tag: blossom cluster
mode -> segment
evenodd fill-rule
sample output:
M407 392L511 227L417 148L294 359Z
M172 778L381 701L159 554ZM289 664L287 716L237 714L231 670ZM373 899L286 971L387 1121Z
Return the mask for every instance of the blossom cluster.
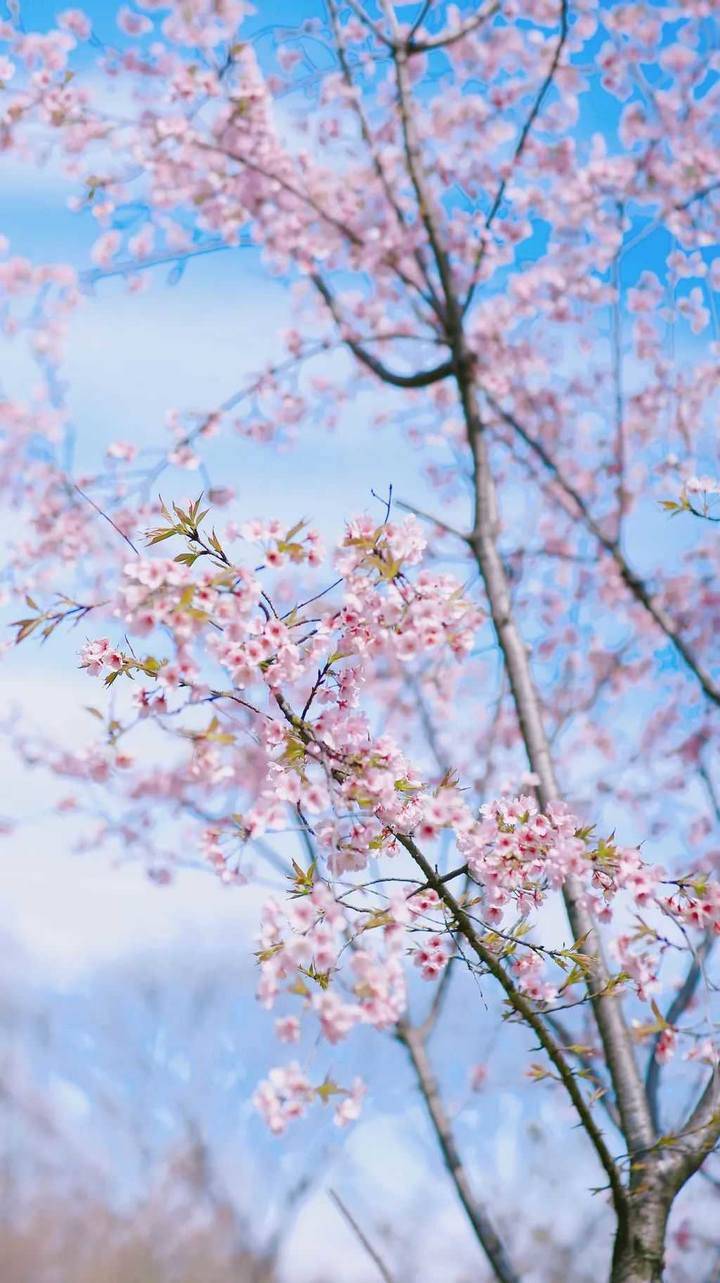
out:
M312 868L307 874L298 869L295 890L283 903L273 897L264 904L257 957L261 968L258 996L266 1007L273 1007L278 1000L299 1002L301 1013L316 1018L321 1036L332 1045L346 1038L354 1027L365 1024L380 1030L392 1030L407 1011L407 986L403 958L407 953L426 979L435 979L448 962L451 947L430 917L441 907L435 893L395 893L387 904L374 907L344 900L342 894L314 876ZM255 1102L273 1131L280 1132L291 1119L300 1116L321 1088L314 1091L295 1061L289 1067L275 1069L257 1091ZM366 1085L357 1077L350 1090L336 1088L341 1098L335 1110L335 1122L345 1124L358 1116ZM296 1043L302 1036L299 1016L287 1014L276 1021L276 1033L281 1042ZM412 947L415 932L423 934L420 946ZM343 966L343 957L349 949L349 961Z
M342 1127L356 1120L359 1115L366 1089L360 1077L355 1079L350 1089L344 1089L327 1080L314 1087L298 1062L294 1061L284 1067L274 1067L266 1079L261 1082L253 1098L254 1104L265 1120L272 1133L278 1135L282 1133L289 1122L301 1118L311 1103L319 1099L326 1103L336 1097L333 1113L335 1125Z

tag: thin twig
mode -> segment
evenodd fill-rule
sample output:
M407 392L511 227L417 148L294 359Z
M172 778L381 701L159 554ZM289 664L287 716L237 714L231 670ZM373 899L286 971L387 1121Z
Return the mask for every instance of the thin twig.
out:
M446 1113L440 1094L437 1080L430 1064L425 1045L425 1039L421 1031L401 1020L396 1027L396 1037L405 1047L416 1074L417 1082L440 1147L446 1167L478 1240L499 1283L520 1283L519 1277L511 1263L507 1251L487 1213L474 1194L458 1149L449 1118Z
M684 980L664 1015L665 1024L673 1028L692 1002L703 974L704 965L714 945L716 938L714 932L708 930L693 958ZM656 1056L657 1049L662 1035L662 1031L655 1035L651 1046L645 1081L647 1094L656 1130L660 1126L658 1097L662 1067Z
M489 231L501 205L508 184L521 157L533 126L554 79L568 34L568 0L561 0L560 19L560 31L550 66L533 103L520 134L509 166L500 183L484 224L484 230ZM462 310L465 314L471 305L476 286L476 277L485 252L485 241L481 240L473 268L473 278Z
M594 1081L598 1089L597 1099L616 1128L621 1131L622 1127L621 1121L616 1105L608 1091L606 1084L602 1081L595 1068L590 1057L576 1041L556 1015L547 1010L543 1012L543 1017L558 1036L566 1049L579 1063L591 1081Z
M99 515L107 521L130 547L137 557L141 556L140 552L129 537L116 523L111 516L98 506L90 496L79 487L76 483L72 483L73 487L77 492L95 511Z
M328 285L318 273L312 273L310 278L326 304L338 328L345 344L358 360L384 382L394 386L408 389L425 387L449 377L453 370L452 362L445 361L432 368L412 374L404 374L392 371L367 350L346 331L337 302Z
M615 444L616 490L616 543L621 541L626 505L625 476L626 470L626 450L624 420L624 399L622 333L622 319L620 305L620 269L617 257L613 263L613 281L614 295L611 307L611 357L614 392Z
M371 1243L349 1209L334 1189L330 1189L328 1192L331 1199L335 1204L363 1248L376 1267L384 1283L394 1283L393 1277L384 1261L376 1249Z
M417 40L412 37L412 32L406 43L406 48L409 55L447 48L461 41L478 29L497 13L499 9L499 0L493 0L487 7L459 27L447 30L435 36Z
M414 505L404 500L396 499L395 502L398 507L436 526L440 529L467 544L469 540L467 535L447 523L433 514L428 513Z
M540 460L559 487L576 508L585 526L597 542L613 560L625 585L673 645L689 669L693 672L705 694L714 703L720 706L720 688L689 648L674 622L638 574L631 568L617 542L605 533L590 511L582 495L563 473L555 460L541 442L532 436L515 415L504 409L492 395L485 390L485 397L494 414L516 433Z

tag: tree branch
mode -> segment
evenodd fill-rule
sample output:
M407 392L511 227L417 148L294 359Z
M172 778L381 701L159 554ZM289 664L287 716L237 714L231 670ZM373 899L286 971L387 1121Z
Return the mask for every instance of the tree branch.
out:
M434 525L442 531L459 539L464 543L468 544L468 536L461 531L449 525L441 519L401 499L395 499L396 506Z
M559 797L539 699L525 646L513 618L506 574L497 546L497 499L472 373L472 358L466 347L462 324L462 311L456 298L450 261L442 241L431 196L427 189L420 150L409 109L411 99L404 50L394 49L398 103L408 172L415 191L419 213L433 253L445 296L447 341L453 357L453 367L474 465L475 519L469 542L483 578L498 639L503 654L531 769L539 776L538 793L543 806ZM651 1147L655 1140L651 1117L619 998L606 992L609 978L598 933L575 878L568 879L563 892L574 939L582 939L591 963L588 990L602 1042L629 1152L632 1156ZM558 64L567 33L567 0L561 0L561 31L552 64L518 142L514 159L518 159ZM398 30L392 0L380 0L394 36ZM543 1034L549 1037L546 1027L540 1022Z
M512 1008L537 1037L540 1044L555 1067L585 1130L607 1175L618 1217L625 1216L626 1194L615 1162L596 1123L561 1048L544 1022L541 1013L535 1010L531 1003L515 986L499 959L482 943L469 916L455 898L447 885L408 835L397 833L396 837L422 871L428 883L451 912L457 929L468 943L478 959L500 984Z
M485 231L489 230L501 205L508 183L523 152L532 128L554 79L568 34L568 0L560 0L560 31L550 66L537 94L518 139L507 173L503 176L484 224ZM476 283L473 278L462 311L464 315L469 308L475 293ZM485 243L481 242L474 264L473 277L477 274L485 251Z
M716 937L713 932L707 932L694 956L683 982L669 1006L664 1017L666 1024L674 1027L694 998L704 970L704 964L714 945ZM646 1091L656 1131L660 1129L658 1097L662 1068L656 1057L656 1052L662 1033L657 1033L653 1041L645 1077Z
M358 342L345 333L343 322L335 298L323 278L314 272L310 278L328 307L345 343L357 360L384 382L393 386L409 389L429 386L450 376L453 371L452 362L448 360L430 369L410 375L405 375L392 371L370 353Z
M421 9L419 13L413 22L407 37L409 43L411 42L416 33L420 28L432 8L433 0L424 0Z
M449 47L462 40L479 28L499 11L499 0L493 0L487 7L457 28L448 30L432 37L424 37L418 40L414 38L413 32L410 33L405 45L406 52L411 55ZM422 15L414 28L418 27L422 21Z
M606 1085L600 1078L596 1071L591 1059L574 1041L571 1035L557 1016L549 1012L544 1012L543 1017L557 1035L566 1051L576 1059L591 1080L595 1082L599 1091L598 1100L615 1127L622 1133L622 1122L616 1104L609 1093Z
M624 583L634 597L644 608L675 648L687 666L694 674L705 694L714 703L720 706L720 688L693 654L665 609L657 601L644 582L630 567L616 541L606 535L590 511L583 497L562 472L543 444L531 435L514 415L504 409L486 389L484 395L493 413L515 432L535 454L563 492L575 505L587 529L614 562Z
M339 61L344 80L351 94L351 105L358 119L361 133L371 159L372 165L389 205L394 212L399 226L404 230L407 228L407 221L401 206L396 198L387 175L379 152L373 139L368 119L364 109L361 96L355 84L342 35L336 0L328 0L331 23ZM427 268L419 248L414 249L415 260L426 284L430 296L436 307L438 302Z
M358 0L347 0L348 5L363 24L375 35L378 40L388 48L394 50L395 46L392 39L387 36L379 23L373 21L361 5Z
M331 1189L328 1193L330 1198L334 1203L364 1249L366 1253L375 1265L384 1283L394 1283L393 1277L380 1255L371 1243L348 1208L335 1190Z
M414 190L420 218L425 230L438 271L444 294L448 317L452 329L456 329L459 319L459 311L456 304L450 260L440 238L435 222L434 202L428 187L423 165L420 143L410 109L412 94L407 69L407 51L400 43L393 47L393 60L395 68L398 110L400 118L407 172ZM395 40L400 33L391 0L380 0Z
M718 1066L714 1065L709 1079L696 1105L689 1115L681 1129L673 1147L675 1160L672 1171L673 1184L677 1190L695 1173L717 1144L720 1137L720 1078Z
M416 1074L417 1082L440 1147L446 1167L477 1238L499 1283L520 1283L520 1277L512 1266L507 1252L490 1218L475 1197L458 1149L452 1127L441 1098L438 1083L431 1067L422 1033L403 1020L396 1027L396 1037L405 1047Z
M539 779L538 796L544 807L559 797L539 696L532 675L527 649L514 620L507 578L497 545L498 520L496 491L467 354L461 351L456 360L458 387L474 464L475 516L470 542L486 588L491 614L505 662L528 760ZM584 951L590 959L589 991L630 1155L649 1149L655 1141L652 1121L619 998L606 992L609 977L597 930L575 877L568 878L563 893L574 938L584 940Z
M336 230L343 238L357 249L363 249L363 238L352 226L323 207L321 203L308 192L302 190L282 174L268 169L257 161L246 155L231 151L218 145L195 138L192 145L198 149L230 160L261 176L313 211L320 221ZM390 256L386 256L383 261L390 271L394 272L407 288L421 295L430 308L434 307L432 296L426 297L420 285L405 274L397 261L394 262Z
M626 509L626 450L624 416L624 394L622 332L622 319L620 305L620 288L619 265L617 258L613 262L613 282L614 296L611 306L610 342L612 374L614 393L615 465L617 473L616 484L616 544L620 545L624 518ZM619 214L622 220L622 207Z

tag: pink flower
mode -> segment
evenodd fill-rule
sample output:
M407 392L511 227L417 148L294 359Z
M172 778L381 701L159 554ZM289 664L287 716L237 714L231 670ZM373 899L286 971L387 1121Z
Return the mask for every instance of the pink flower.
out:
M106 637L98 640L86 643L80 652L81 666L85 668L89 676L98 676L107 662L107 657L110 652L110 642Z
M271 1069L267 1079L261 1082L253 1098L255 1106L263 1116L271 1131L277 1135L281 1134L291 1120L301 1117L314 1097L314 1090L297 1061L284 1068Z
M139 36L149 33L153 28L152 21L140 14L135 13L126 6L123 6L118 12L116 18L117 26L126 34L132 36Z
M106 452L108 457L129 462L133 461L137 454L137 446L129 442L118 441L110 444L107 448Z
M88 39L92 29L90 19L82 10L74 8L62 11L57 17L57 23L60 28L71 33L79 39L84 40Z
M281 1042L290 1043L297 1043L300 1038L300 1023L296 1016L287 1016L278 1019L275 1023L276 1034Z
M677 1035L675 1030L668 1026L661 1033L657 1041L654 1055L658 1064L664 1064L671 1060L675 1054L677 1043Z
M196 470L200 465L200 459L188 444L180 444L171 451L168 456L170 462L176 466L184 468L188 470Z
M103 268L109 267L121 244L121 234L115 230L111 230L101 235L95 242L91 251L91 259L98 267Z
M128 240L128 251L134 258L143 259L148 257L151 253L154 247L155 237L155 230L152 224L146 224L144 227Z
M334 1121L337 1126L343 1127L357 1120L360 1115L364 1098L367 1091L366 1084L357 1076L353 1082L350 1092L335 1108L334 1115Z

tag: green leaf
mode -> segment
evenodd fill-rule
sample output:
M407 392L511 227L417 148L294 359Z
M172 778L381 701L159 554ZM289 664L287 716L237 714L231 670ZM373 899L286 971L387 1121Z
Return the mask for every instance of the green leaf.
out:
M315 1090L316 1094L323 1103L327 1103L331 1097L338 1095L345 1095L348 1093L327 1075L325 1079Z
M305 519L299 521L287 531L284 537L285 542L290 543L299 532L305 527L307 523Z
M147 540L148 546L151 546L183 532L177 525L170 528L151 532Z
M15 621L11 626L19 628L15 640L16 645L17 644L28 638L41 621L41 617L38 618Z

